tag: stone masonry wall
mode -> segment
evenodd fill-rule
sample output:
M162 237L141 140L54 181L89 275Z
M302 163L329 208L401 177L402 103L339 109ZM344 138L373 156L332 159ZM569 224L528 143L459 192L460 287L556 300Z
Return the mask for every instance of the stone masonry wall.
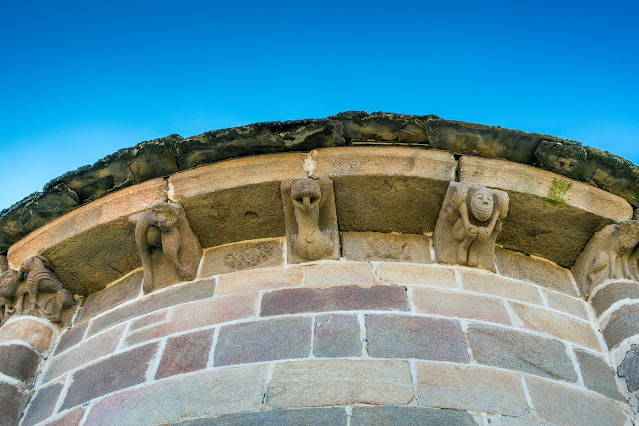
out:
M143 296L141 270L136 270L88 297L74 325L62 335L36 382L36 392L21 421L21 425L48 424L248 424L466 424L477 425L590 424L629 425L629 407L621 395L610 364L606 344L595 326L593 309L581 298L570 271L551 262L502 249L496 250L498 274L471 268L434 264L430 235L362 232L343 232L342 241L343 259L286 265L285 238L271 238L221 245L205 250L196 281L180 284Z

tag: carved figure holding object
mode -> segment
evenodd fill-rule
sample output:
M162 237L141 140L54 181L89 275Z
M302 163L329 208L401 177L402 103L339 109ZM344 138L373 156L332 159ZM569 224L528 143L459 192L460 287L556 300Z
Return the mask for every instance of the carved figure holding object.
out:
M333 182L327 178L314 179L308 178L299 179L282 181L281 188L287 223L287 233L293 254L305 261L317 260L323 258L339 258L339 247L337 242L337 225L333 198ZM331 205L327 206L327 200L331 200Z
M141 260L144 272L144 279L143 288L145 293L152 291L155 287L156 276L152 259L152 248L159 248L181 280L192 280L196 277L199 260L200 247L188 224L184 210L179 204L156 203L148 210L129 216L129 224L134 228L135 240ZM186 232L191 233L185 236L192 245L195 238L195 252L197 252L195 261L187 264L180 260L181 250L185 242L184 239Z
M468 185L463 183L451 182L435 230L435 249L438 262L485 268L494 271L494 246L497 236L502 229L501 219L507 216L508 210L509 196L503 191L487 188L481 185Z
M31 312L36 312L43 317L55 322L61 322L61 314L63 309L74 305L75 301L71 292L63 286L63 285L51 271L52 267L49 261L45 258L41 256L31 256L23 261L19 269L20 277L26 277L26 292L29 296L31 308ZM38 293L53 293L54 297L47 302L47 306L40 306L37 302ZM22 310L23 299L24 293L19 295L19 299L16 303L16 308ZM47 309L48 305L53 303L52 309Z

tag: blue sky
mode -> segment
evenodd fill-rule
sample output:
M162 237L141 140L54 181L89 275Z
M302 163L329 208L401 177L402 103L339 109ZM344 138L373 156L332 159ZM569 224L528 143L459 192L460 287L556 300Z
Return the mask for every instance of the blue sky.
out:
M0 153L2 158L0 208L8 207L60 174L95 161L120 148L173 133L189 136L209 130L263 121L323 117L347 110L384 111L413 114L436 114L443 118L489 124L564 137L613 152L639 164L639 6L637 2L543 1L465 2L326 2L102 1L65 1L3 0L0 4Z

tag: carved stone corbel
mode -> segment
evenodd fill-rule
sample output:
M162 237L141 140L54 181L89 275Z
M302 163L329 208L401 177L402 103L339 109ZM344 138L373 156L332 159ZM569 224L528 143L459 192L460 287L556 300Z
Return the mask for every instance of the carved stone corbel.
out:
M281 182L281 191L283 202L287 239L288 263L297 263L322 259L339 259L340 255L339 237L333 187L333 182L327 178L314 179L310 178L301 178L293 180L286 180Z
M31 256L23 261L18 270L10 269L0 274L0 322L4 323L10 316L29 315L40 317L56 323L61 323L63 310L74 305L75 301L72 293L67 289L63 285L51 271L52 267L49 261L41 256Z
M149 210L129 216L129 224L134 228L136 245L141 258L144 274L143 289L145 293L174 284L195 279L196 277L202 251L199 241L189 226L184 210L181 205L162 202L153 205Z
M577 259L572 269L575 279L584 297L588 297L595 286L608 279L619 279L639 281L638 263L639 259L639 220L629 220L623 222L607 225L593 236Z
M437 261L441 263L462 265L480 268L495 272L495 264L494 260L495 242L502 227L501 219L505 218L508 212L509 198L507 193L500 190L487 188L481 185L470 185L465 183L451 182L448 189L434 232L434 246Z

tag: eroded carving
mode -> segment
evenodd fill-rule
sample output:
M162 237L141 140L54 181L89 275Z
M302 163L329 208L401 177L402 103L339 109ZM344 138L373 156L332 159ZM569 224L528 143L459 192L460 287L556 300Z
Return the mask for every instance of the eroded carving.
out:
M67 289L63 285L51 271L52 267L49 261L41 256L31 256L23 261L18 270L10 269L0 274L0 304L2 308L0 312L0 322L4 323L9 316L26 314L41 317L61 324L63 310L74 305L75 301L72 293ZM28 305L25 309L25 300L28 296Z
M147 210L130 216L128 221L135 231L135 240L142 263L144 274L143 290L146 294L158 287L195 279L201 255L201 247L199 241L190 228L184 210L180 204L158 203Z
M260 265L272 257L275 251L273 245L269 244L257 244L254 246L235 250L225 255L223 261L225 265L233 270L240 270L253 268Z
M463 183L451 182L448 189L434 232L435 253L438 262L442 263L455 264L481 268L495 272L494 259L495 242L502 227L501 219L505 218L508 212L509 196L504 191L487 188L481 185L470 185Z
M588 296L596 285L608 279L623 279L639 281L639 221L633 220L626 221L606 226L594 235L576 261L572 269L576 280L584 296Z
M326 258L339 259L339 239L332 181L327 178L314 179L308 178L282 181L281 187L285 216L288 246L289 262L294 263L316 260Z

